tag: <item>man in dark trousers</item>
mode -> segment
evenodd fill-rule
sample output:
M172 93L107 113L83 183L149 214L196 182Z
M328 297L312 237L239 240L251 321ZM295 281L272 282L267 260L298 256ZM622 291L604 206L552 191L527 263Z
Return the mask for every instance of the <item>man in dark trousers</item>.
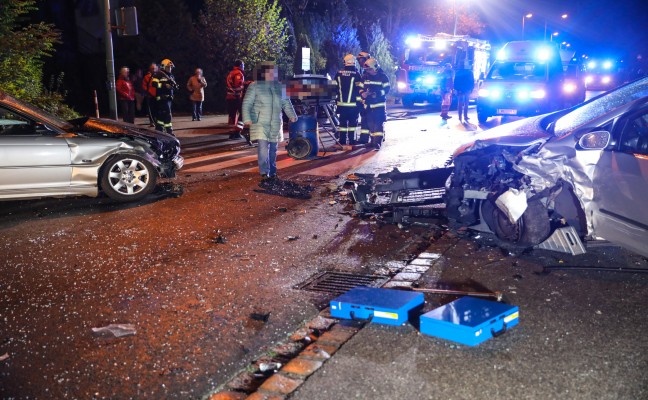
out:
M154 128L155 124L155 118L156 114L155 109L156 89L151 85L151 81L154 74L158 71L158 67L156 63L151 63L148 68L147 72L144 76L141 83L141 87L144 94L144 102L145 108L148 114L149 120L149 126Z
M337 111L339 115L339 124L338 128L340 144L346 145L347 143L351 145L355 145L355 133L358 123L358 119L360 110L359 103L361 100L359 93L360 86L362 83L362 77L356 68L355 57L351 54L347 54L344 58L344 68L338 71L334 79L334 83L337 87Z
M468 115L468 108L470 95L474 89L475 83L473 72L469 69L461 68L456 71L454 81L454 89L457 95L457 107L458 117L461 122L469 120Z
M161 69L153 75L151 82L152 86L156 88L156 119L155 117L156 130L166 132L173 135L172 120L172 102L174 95L174 91L178 90L179 87L174 78L172 71L174 64L170 59L165 59L160 63Z
M441 119L446 120L453 117L448 114L452 101L452 97L454 74L452 64L446 63L441 75L440 90L442 98L441 107Z
M377 60L373 58L369 58L364 65L363 82L360 89L360 95L364 101L364 105L371 142L371 146L376 150L380 149L385 136L384 127L386 120L386 97L390 89L390 85L389 78L379 66ZM361 142L363 142L361 132Z
M369 140L369 129L367 123L368 119L366 113L366 109L361 105L360 117L361 121L361 127L360 134L359 143L363 144L367 144ZM367 52L362 51L356 56L358 63L360 67L360 71L359 71L362 77L364 74L364 68L365 62L372 56Z
M244 70L244 64L242 60L236 60L232 69L228 74L226 78L226 99L228 114L228 124L230 128L236 129L238 120L241 118L241 109L245 85ZM231 134L229 138L240 138L238 131Z

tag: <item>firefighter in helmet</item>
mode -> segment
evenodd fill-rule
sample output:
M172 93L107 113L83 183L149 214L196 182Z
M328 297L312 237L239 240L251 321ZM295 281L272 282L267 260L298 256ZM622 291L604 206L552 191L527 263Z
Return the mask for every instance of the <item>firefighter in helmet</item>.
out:
M364 65L363 84L360 90L360 94L364 102L364 105L371 144L376 150L380 150L384 137L384 124L386 121L386 97L390 89L390 82L388 77L380 67L376 59L368 58Z
M156 88L155 109L156 110L155 121L156 130L161 131L165 131L170 134L173 134L172 123L172 101L174 96L174 92L178 90L179 86L176 82L171 70L175 67L172 61L168 59L164 59L160 64L160 68L153 76L151 80L151 85Z
M361 106L360 116L361 122L361 126L359 142L363 144L367 144L369 139L369 129L367 123L367 117L365 107ZM362 77L364 73L364 67L365 63L371 56L368 52L362 51L356 56L356 58L360 67L360 73Z
M347 54L344 58L344 68L338 71L334 78L334 83L337 87L337 112L339 115L339 122L338 131L340 144L355 145L355 131L357 127L360 110L360 105L361 99L359 91L362 80L361 76L356 67L355 57L351 54Z

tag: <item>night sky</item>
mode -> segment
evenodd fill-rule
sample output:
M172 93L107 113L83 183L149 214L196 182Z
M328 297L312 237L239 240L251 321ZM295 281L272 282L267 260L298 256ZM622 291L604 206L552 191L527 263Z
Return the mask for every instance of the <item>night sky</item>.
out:
M484 38L490 40L494 45L511 40L520 40L522 35L522 16L530 12L535 16L525 21L525 39L542 39L544 34L544 21L547 20L547 36L554 32L559 32L558 41L567 41L580 53L598 56L635 57L639 53L643 53L644 58L648 56L648 0L587 0L559 1L555 0L535 1L511 0L455 0L472 4L482 15L489 27L484 34ZM566 12L569 16L565 21L559 17Z

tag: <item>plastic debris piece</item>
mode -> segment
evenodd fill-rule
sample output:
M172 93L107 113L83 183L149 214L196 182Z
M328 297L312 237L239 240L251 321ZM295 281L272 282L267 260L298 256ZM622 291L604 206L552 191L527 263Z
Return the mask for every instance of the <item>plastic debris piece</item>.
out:
M287 235L286 240L290 241L294 241L299 239L301 237L297 236L288 236Z
M96 328L92 328L92 332L96 335L101 336L112 336L117 338L136 334L136 330L134 324L112 324L102 327Z
M332 200L328 202L329 205L333 205L337 204L337 201L333 200Z
M259 369L261 372L272 371L278 371L282 366L282 364L277 362L272 362L268 363L263 363L259 364Z
M10 357L8 353L6 353L0 356L0 361L4 361L8 359Z

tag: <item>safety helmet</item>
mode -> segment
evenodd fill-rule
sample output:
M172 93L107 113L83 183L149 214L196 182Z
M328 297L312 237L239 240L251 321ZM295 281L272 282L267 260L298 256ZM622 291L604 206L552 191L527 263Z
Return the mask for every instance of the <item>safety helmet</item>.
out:
M160 64L162 68L166 68L167 66L174 67L175 67L174 63L169 59L163 59Z
M347 66L354 66L355 64L355 57L351 54L346 54L343 59L344 61L344 65Z
M363 67L366 69L369 69L378 70L379 66L378 61L374 58L370 58L366 60Z
M361 51L356 57L359 59L366 59L364 60L371 58L371 55L367 52Z

